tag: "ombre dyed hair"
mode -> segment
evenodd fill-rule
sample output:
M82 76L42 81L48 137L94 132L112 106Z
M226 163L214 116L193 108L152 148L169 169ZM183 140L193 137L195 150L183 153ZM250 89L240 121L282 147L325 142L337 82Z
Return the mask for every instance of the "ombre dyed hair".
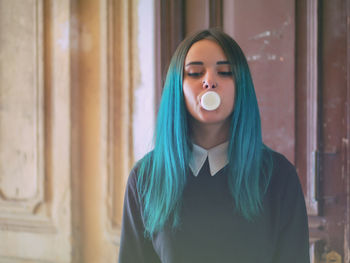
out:
M166 79L158 113L154 139L154 150L139 161L138 178L137 185L145 227L145 235L150 236L162 229L167 221L175 229L180 223L181 219L180 214L183 191L189 175L189 162L191 157L192 147L188 122L190 118L185 104L183 92L183 79L185 58L191 46L196 42L203 39L211 39L220 45L230 63L236 90L235 95L234 111L231 115L231 122L228 152L228 184L234 202L232 207L246 219L252 221L262 210L262 201L270 180L272 168L272 161L270 155L271 150L264 145L262 141L260 117L257 101L251 76L247 61L240 47L231 37L221 31L215 29L203 30L185 39L177 48L171 60Z

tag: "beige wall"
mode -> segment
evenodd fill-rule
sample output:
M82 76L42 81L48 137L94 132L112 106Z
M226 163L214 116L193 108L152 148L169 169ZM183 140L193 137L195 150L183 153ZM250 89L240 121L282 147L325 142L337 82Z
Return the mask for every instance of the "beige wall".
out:
M124 189L129 171L134 162L150 149L154 120L154 64L152 56L154 43L153 22L153 0L0 0L0 262L117 262Z

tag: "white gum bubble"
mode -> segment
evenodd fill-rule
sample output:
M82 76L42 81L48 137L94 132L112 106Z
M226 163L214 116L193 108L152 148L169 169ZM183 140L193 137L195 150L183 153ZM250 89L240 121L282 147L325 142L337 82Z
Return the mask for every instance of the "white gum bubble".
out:
M217 92L211 91L207 91L209 92L204 93L201 98L201 105L205 110L210 111L216 110L220 105L221 101L220 97Z

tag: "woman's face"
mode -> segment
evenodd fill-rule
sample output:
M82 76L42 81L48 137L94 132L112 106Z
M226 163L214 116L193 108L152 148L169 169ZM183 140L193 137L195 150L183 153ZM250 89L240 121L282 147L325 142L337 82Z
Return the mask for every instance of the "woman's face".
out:
M234 109L235 87L230 65L221 47L214 40L203 39L193 44L189 50L185 59L183 86L183 91L187 110L194 119L202 123L210 124L221 123L227 121ZM208 111L202 108L200 101L203 94L211 90L217 92L221 99L221 104L216 110Z

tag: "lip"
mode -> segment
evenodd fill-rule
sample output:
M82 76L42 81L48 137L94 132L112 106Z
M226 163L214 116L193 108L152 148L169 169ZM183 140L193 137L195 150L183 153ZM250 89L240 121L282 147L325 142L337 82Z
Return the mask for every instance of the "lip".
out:
M207 111L214 111L219 108L219 107L221 104L221 98L219 94L217 92L210 90L211 91L207 91L200 96L200 107Z

